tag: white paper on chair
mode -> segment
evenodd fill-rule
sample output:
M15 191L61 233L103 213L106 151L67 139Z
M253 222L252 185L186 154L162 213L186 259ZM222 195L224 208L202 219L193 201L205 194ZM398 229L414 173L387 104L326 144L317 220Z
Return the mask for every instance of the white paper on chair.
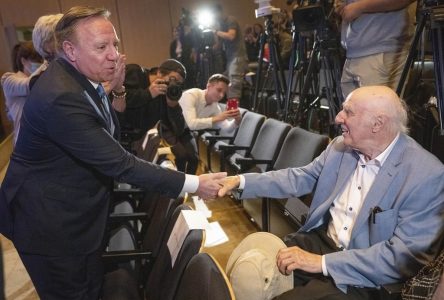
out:
M203 199L197 196L192 196L193 201L195 208L196 211L201 211L206 218L211 218L212 214L211 210L209 210Z
M219 223L220 222L211 222L213 223L209 223L209 227L206 231L205 247L211 247L219 245L229 241L229 239Z
M182 210L174 226L170 236L167 243L171 258L172 268L174 265L176 260L182 246L187 235L190 230L197 229L205 229L209 228L209 224L205 217L201 212L190 210Z

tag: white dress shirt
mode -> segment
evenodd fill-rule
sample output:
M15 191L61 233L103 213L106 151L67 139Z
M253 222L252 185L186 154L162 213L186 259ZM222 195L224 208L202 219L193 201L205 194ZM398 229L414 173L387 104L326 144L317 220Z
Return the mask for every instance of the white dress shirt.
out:
M359 158L357 166L355 171L346 185L343 190L334 201L329 211L331 216L327 231L327 235L332 239L339 248L347 249L350 241L352 231L358 215L366 196L370 189L379 171L391 152L399 137L399 133L385 150L375 158L367 161L362 153L357 152ZM322 255L322 268L324 275L328 275L325 262L325 257Z
M197 88L193 88L184 92L179 101L187 126L192 130L196 130L212 128L221 128L221 135L228 135L232 134L237 126L234 120L226 120L213 124L212 117L221 113L222 111L217 102L207 104L205 98L205 90Z

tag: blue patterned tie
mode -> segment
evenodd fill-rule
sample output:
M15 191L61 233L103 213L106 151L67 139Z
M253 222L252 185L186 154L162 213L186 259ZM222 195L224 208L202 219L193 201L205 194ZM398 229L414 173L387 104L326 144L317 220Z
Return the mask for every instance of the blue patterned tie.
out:
M102 105L104 113L104 117L108 127L112 135L114 132L115 126L112 120L109 103L107 94L106 93L102 85L100 83L96 89L102 101Z

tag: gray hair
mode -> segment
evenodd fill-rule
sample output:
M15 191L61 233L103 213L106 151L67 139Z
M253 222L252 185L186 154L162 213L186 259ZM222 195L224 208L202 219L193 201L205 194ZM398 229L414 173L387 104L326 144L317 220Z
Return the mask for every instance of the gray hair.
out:
M409 133L408 122L408 107L405 101L404 100L399 98L399 103L395 106L395 110L393 112L392 119L393 129L399 132L407 134Z
M47 60L51 60L55 53L48 52L48 45L53 44L53 47L49 48L55 50L55 35L54 33L57 22L62 18L63 14L52 14L50 15L45 15L40 17L35 24L32 34L32 39L34 46L36 50L43 58Z
M97 8L85 6L76 6L69 9L63 16L57 24L55 30L56 43L57 51L62 54L63 50L63 42L67 40L71 42L74 37L75 29L79 21L94 17L103 17L109 19L110 13L107 9L103 8Z

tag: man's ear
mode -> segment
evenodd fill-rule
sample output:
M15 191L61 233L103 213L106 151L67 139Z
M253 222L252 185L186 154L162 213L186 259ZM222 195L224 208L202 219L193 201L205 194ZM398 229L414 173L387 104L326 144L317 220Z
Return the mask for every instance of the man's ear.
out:
M375 133L381 131L381 130L388 122L388 118L386 115L382 114L380 115L375 116L372 131Z
M76 61L76 49L72 42L66 40L62 43L62 47L65 54L68 59L72 62Z

